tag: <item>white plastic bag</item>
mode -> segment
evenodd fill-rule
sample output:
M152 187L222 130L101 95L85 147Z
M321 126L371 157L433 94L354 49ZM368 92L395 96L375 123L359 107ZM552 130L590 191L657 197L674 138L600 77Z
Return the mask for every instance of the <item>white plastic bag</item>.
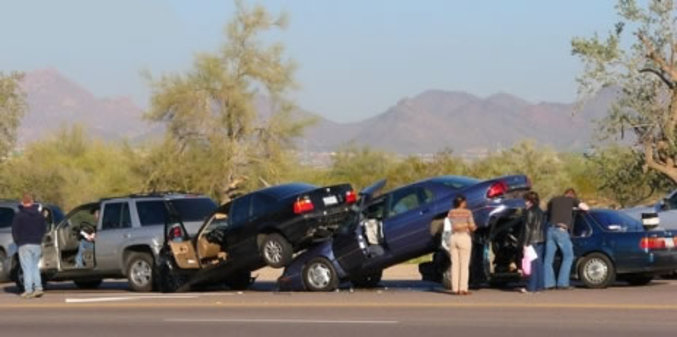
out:
M445 217L443 229L441 237L441 244L442 248L448 252L450 251L450 241L452 233L452 224L451 220L447 217L446 219Z
M537 259L537 254L533 246L529 244L529 246L524 247L523 252L522 267L522 271L525 276L527 276L531 275L531 262Z

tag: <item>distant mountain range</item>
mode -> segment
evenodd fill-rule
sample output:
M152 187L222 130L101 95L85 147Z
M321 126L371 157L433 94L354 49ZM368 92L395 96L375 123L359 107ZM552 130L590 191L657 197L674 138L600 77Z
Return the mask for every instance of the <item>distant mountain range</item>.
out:
M304 139L299 142L301 150L312 152L330 152L349 142L401 154L423 154L432 153L445 149L451 149L460 154L480 153L510 146L523 139L532 139L541 144L548 144L558 149L576 151L587 148L596 127L594 121L603 117L614 98L612 91L603 92L575 113L575 104L549 103L531 103L513 95L502 93L482 98L463 92L429 90L410 98L402 99L384 112L359 122L349 123L337 123L310 112L299 110L300 114L317 116L318 122L307 130ZM19 143L24 144L52 133L61 126L78 122L85 126L92 135L108 140L127 139L133 141L155 137L163 127L142 121L143 110L128 98L98 98L86 89L52 69L28 72L22 84L28 96L29 112L24 119L19 132ZM258 105L261 110L266 110L266 102L263 98ZM270 111L261 111L264 115Z

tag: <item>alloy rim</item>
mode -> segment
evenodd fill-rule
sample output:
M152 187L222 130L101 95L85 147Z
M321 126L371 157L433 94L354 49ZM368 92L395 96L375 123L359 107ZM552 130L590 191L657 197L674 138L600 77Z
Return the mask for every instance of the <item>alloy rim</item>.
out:
M142 287L147 285L151 281L152 273L150 265L144 260L138 260L132 265L131 272L131 278L134 283L138 286Z
M307 279L310 284L315 288L320 289L327 287L331 281L331 270L327 266L322 263L314 263L308 268Z
M267 260L274 263L278 263L282 260L281 253L283 248L282 247L280 243L271 240L266 243L264 247L264 253L265 255Z
M594 284L600 284L604 282L608 274L608 267L606 263L601 259L597 258L594 258L586 262L584 269L584 274L587 280Z

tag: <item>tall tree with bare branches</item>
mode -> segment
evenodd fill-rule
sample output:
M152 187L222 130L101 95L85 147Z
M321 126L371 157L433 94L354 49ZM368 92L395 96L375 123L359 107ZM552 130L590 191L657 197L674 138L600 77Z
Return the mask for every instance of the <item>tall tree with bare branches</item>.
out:
M645 168L659 172L673 181L677 183L677 129L677 39L675 23L676 6L673 0L651 0L639 3L635 0L619 0L616 5L619 21L604 38L596 34L589 38L574 38L572 42L572 53L580 57L585 66L585 71L578 77L579 92L584 99L604 87L614 87L619 89L618 98L605 119L601 121L600 131L603 136L620 138L631 136L634 143L634 150L642 154Z

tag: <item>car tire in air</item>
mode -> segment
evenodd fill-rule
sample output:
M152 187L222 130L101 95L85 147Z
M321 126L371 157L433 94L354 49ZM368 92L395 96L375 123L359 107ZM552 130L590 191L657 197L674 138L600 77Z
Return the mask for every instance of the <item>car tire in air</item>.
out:
M587 288L595 288L593 289L605 288L615 281L615 268L612 262L606 255L599 253L594 253L584 256L578 266L578 276Z
M339 283L338 276L334 267L331 262L324 258L319 258L319 257L310 260L303 269L302 275L304 284L309 291L325 292L332 291L338 288Z
M260 244L260 253L265 263L272 268L282 268L289 264L293 258L293 247L285 237L278 233L272 233L264 236Z
M139 292L149 292L153 290L154 274L154 262L153 258L150 254L134 252L129 255L126 266L127 266L126 273L128 280L128 284L131 290Z

